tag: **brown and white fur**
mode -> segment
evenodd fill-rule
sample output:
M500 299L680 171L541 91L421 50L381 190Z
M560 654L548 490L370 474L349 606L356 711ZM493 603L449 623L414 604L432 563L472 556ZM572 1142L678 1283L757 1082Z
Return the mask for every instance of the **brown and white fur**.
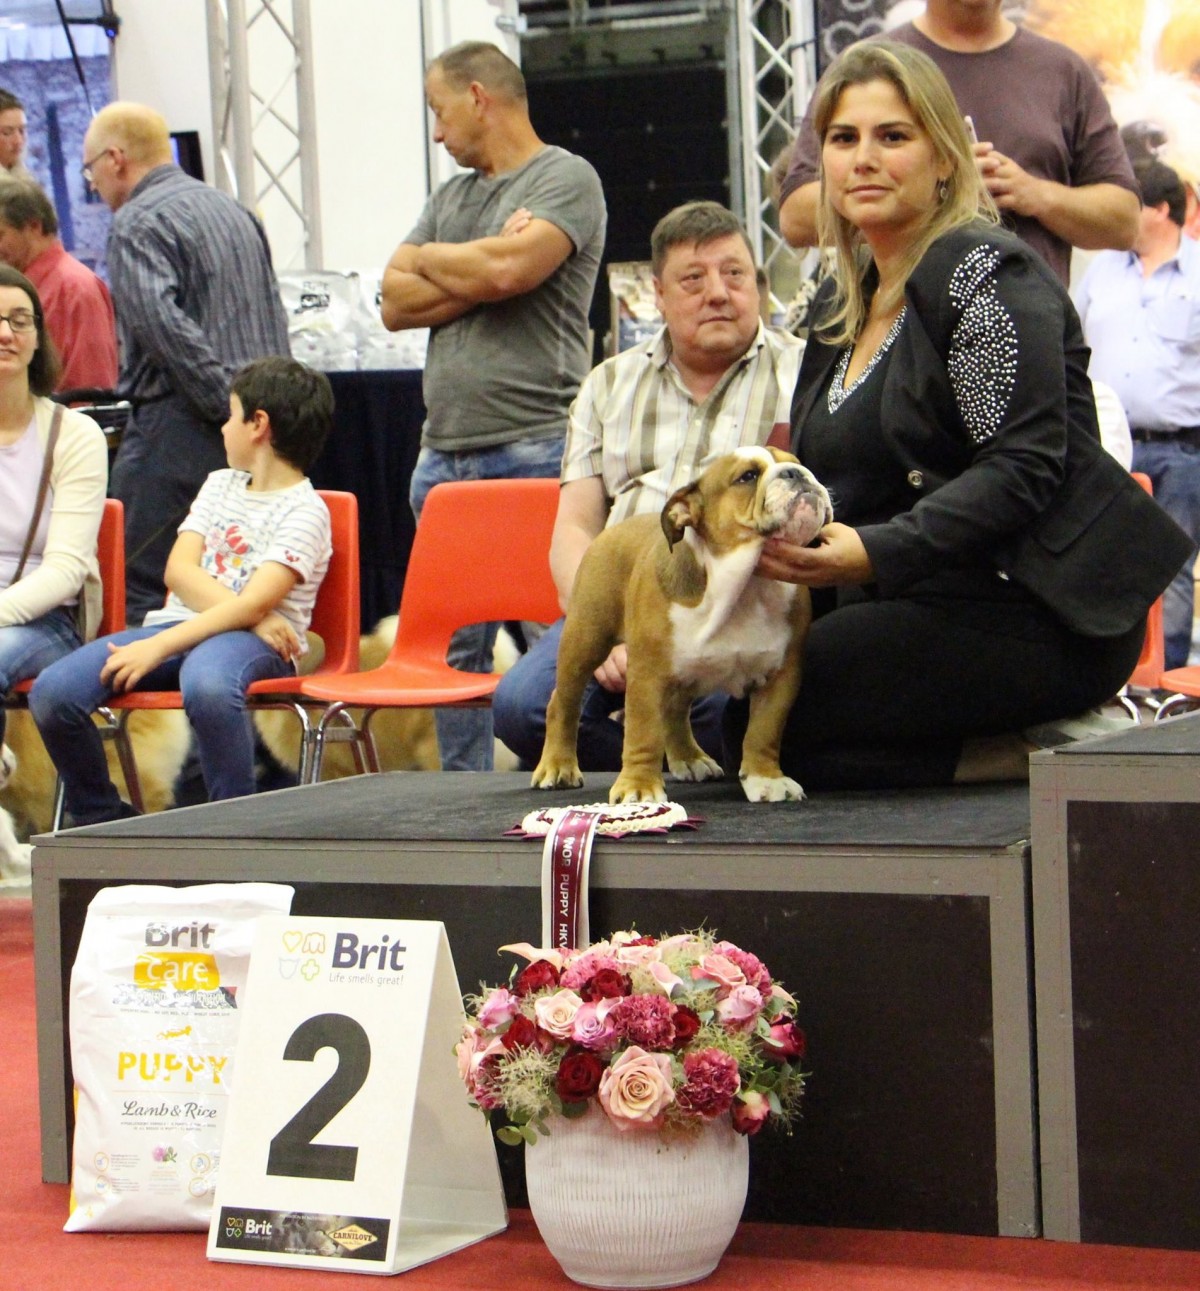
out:
M790 454L767 447L746 447L716 459L699 478L670 497L661 516L636 516L604 530L589 547L575 578L558 656L557 686L548 708L545 746L531 783L538 788L577 787L583 783L575 751L584 686L615 645L624 640L628 653L622 769L610 792L610 802L664 801L663 758L675 779L698 781L721 776L721 767L695 743L688 712L694 698L720 689L738 697L750 693L750 713L739 776L749 801L802 799L802 788L779 768L779 746L785 719L800 687L803 644L812 613L808 589L755 574L765 539L781 531L805 544L833 517L827 490Z

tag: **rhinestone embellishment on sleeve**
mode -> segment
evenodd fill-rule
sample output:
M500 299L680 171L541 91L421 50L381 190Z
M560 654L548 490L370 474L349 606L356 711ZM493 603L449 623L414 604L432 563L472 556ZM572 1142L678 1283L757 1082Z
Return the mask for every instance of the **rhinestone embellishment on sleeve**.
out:
M980 246L971 251L956 268L948 285L951 302L962 313L952 335L947 366L958 409L972 441L984 443L1000 430L1015 387L1018 353L1017 333L1012 317L996 295L996 273L1001 258L992 247Z

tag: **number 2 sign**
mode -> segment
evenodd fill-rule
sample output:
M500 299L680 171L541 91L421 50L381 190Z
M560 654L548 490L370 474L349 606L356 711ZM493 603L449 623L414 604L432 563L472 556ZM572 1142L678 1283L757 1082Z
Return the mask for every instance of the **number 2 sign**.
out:
M468 1103L452 1054L463 1022L460 990L442 923L271 915L259 920L250 967L207 1251L211 1259L393 1275L501 1231L508 1221L494 1148L486 1123Z

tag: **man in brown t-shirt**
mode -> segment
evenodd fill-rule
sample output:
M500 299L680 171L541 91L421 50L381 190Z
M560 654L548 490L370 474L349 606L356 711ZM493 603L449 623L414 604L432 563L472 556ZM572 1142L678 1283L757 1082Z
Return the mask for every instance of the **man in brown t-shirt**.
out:
M1044 257L1066 285L1072 247L1127 249L1137 234L1140 202L1127 154L1098 81L1085 62L1065 46L1020 28L1001 14L1001 0L928 0L925 13L887 33L887 39L907 44L927 54L939 66L980 140L976 150L980 171L1008 226ZM806 114L780 195L781 231L792 246L815 245L820 146Z

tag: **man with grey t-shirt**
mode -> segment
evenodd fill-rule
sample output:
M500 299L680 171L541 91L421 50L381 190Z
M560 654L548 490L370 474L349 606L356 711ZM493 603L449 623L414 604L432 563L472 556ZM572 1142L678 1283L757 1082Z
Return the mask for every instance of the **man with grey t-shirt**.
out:
M530 122L524 80L518 67L493 44L465 41L436 58L428 69L424 90L435 120L433 136L468 173L453 176L431 196L415 228L394 253L384 273L380 316L388 329L431 328L423 386L427 415L409 497L418 519L428 490L442 481L508 477L558 477L569 406L589 368L588 314L604 244L606 210L599 177L587 161L540 141ZM441 766L449 771L492 768L491 715L487 709L437 710ZM455 635L448 662L467 671L490 671L495 624L466 628Z

